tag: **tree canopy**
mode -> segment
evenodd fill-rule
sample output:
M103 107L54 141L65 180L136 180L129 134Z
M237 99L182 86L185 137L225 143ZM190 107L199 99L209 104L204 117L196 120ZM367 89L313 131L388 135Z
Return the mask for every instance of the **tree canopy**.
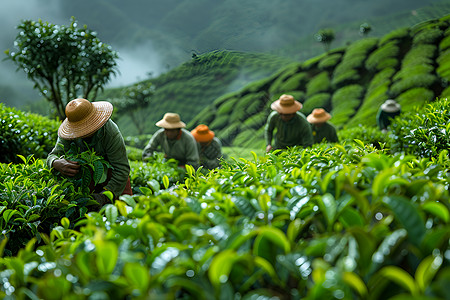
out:
M61 119L65 119L65 105L71 100L77 97L81 97L91 100L95 100L97 93L117 71L117 62L118 54L108 45L98 39L95 32L88 29L86 25L79 29L76 19L72 18L69 26L61 26L41 21L24 20L17 27L20 31L15 40L14 44L16 51L5 50L7 58L12 60L17 66L25 72L28 78L33 82L36 89L49 101L53 103L57 116Z

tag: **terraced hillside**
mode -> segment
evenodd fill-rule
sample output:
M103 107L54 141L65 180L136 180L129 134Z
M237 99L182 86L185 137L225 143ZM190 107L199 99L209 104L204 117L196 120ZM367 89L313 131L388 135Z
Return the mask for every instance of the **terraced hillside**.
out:
M448 83L450 79L450 15L442 18L423 22L412 27L395 30L381 38L364 38L342 48L336 49L308 61L292 64L270 77L253 83L239 91L228 94L217 99L194 118L187 126L191 128L200 123L208 124L225 145L260 147L264 146L263 134L265 121L270 111L270 103L284 93L292 94L303 103L302 113L309 114L314 108L323 107L333 115L331 122L340 129L364 124L375 125L375 117L378 107L388 98L396 98L401 104L404 111L433 100L439 96L444 97L450 94Z

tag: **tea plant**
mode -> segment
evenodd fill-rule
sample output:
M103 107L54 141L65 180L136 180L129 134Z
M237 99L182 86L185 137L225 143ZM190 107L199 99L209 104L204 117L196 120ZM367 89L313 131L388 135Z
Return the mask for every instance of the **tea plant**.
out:
M98 213L92 212L73 229L65 219L50 234L47 245L34 249L33 241L16 256L0 259L0 270L3 280L2 291L6 297L13 292L18 296L47 298L52 296L74 298L102 297L226 299L260 297L277 297L281 299L342 299L392 297L444 297L450 266L448 257L450 209L447 177L445 168L428 159L402 155L389 156L384 152L358 142L356 146L324 145L306 150L294 149L261 157L224 162L223 168L205 174L187 166L185 183L159 192L123 196L113 204L108 204ZM441 162L445 165L449 159L444 155Z
M69 149L65 153L64 157L68 160L77 162L80 166L79 172L73 177L69 177L66 179L74 184L75 188L80 190L83 193L90 194L88 193L93 191L95 185L104 183L107 179L108 174L108 170L112 168L111 164L101 156L97 155L93 149L91 149L86 143L87 151L82 151L75 143L71 143Z

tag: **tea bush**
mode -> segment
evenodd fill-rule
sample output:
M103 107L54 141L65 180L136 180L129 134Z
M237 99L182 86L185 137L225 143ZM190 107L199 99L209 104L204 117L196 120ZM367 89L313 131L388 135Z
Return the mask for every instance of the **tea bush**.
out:
M166 190L142 189L141 194L123 196L113 204L108 204L99 212L90 213L72 229L64 217L46 240L48 244L35 248L33 239L17 256L0 258L1 292L3 297L58 298L117 298L224 299L260 297L273 297L295 299L341 299L393 297L445 297L450 262L448 258L449 244L449 205L448 178L443 167L449 159L443 155L438 162L403 155L387 156L384 152L357 142L354 146L321 146L306 150L294 149L248 160L241 159L205 174L187 167L185 183Z
M21 162L17 155L27 156L33 154L35 158L44 158L52 149L56 140L58 128L60 124L58 121L49 119L45 117L36 114L23 112L6 106L0 102L0 162L6 163L13 162Z
M426 104L413 110L413 111L403 114L401 118L397 118L391 125L392 131L395 137L395 141L392 146L393 150L398 152L403 151L406 153L429 158L438 158L443 151L448 151L450 147L450 100L443 98L438 101Z

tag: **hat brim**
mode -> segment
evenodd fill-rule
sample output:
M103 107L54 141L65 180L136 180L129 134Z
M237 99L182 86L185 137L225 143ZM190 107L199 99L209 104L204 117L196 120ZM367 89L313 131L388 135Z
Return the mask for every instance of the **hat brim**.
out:
M210 131L208 133L204 134L200 134L196 131L195 130L191 131L191 133L198 142L207 142L211 141L214 137L215 136L214 132Z
M322 123L326 122L331 119L331 115L327 113L326 115L325 113L323 117L316 117L311 114L307 116L307 121L312 124L315 124Z
M112 114L113 110L113 105L106 101L99 101L97 102L92 102L93 108L92 112L85 118L77 122L70 122L67 118L63 121L58 130L58 137L69 140L86 137L90 135L100 129L110 118Z
M289 106L284 106L280 105L280 100L278 99L271 104L271 109L276 111L280 113L286 114L290 114L294 113L298 111L302 108L302 104L299 101L295 100L293 105Z
M186 126L186 124L185 123L181 121L174 123L170 123L163 119L159 121L155 124L155 125L162 128L167 129L172 129L185 128Z
M385 105L387 104L383 104L382 103L381 108L384 112L388 112L391 113L400 111L400 105L396 104L395 106Z

